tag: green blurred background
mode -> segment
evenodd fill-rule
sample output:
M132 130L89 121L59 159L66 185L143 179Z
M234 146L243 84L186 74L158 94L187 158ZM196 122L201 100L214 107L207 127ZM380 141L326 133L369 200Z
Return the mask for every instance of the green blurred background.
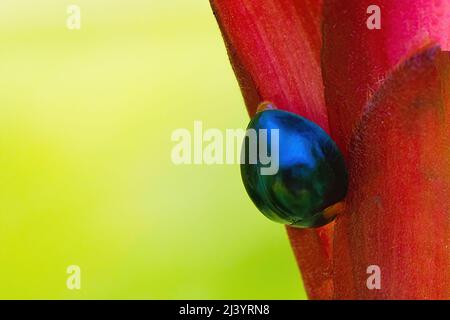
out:
M126 1L80 0L70 2L55 0L0 0L0 298L71 299L260 299L305 299L298 271L283 227L269 222L253 206L241 184L238 166L175 166L171 161L171 132L178 128L192 129L194 120L202 120L206 128L244 128L248 120L244 105L227 57L221 37L207 0L130 0ZM67 30L67 6L72 3L81 6L82 30ZM66 268L72 264L81 266L81 290L68 290Z

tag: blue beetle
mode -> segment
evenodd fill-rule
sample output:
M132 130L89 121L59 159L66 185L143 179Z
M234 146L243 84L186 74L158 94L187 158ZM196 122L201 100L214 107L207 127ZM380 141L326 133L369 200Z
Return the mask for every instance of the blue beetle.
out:
M247 130L270 132L277 129L278 142L269 134L262 135L256 134L258 153L264 145L264 151L275 150L279 153L276 158L271 154L271 159L277 159L278 170L272 174L262 174L261 169L267 167L267 163L263 163L259 157L256 161L248 161L253 156L254 149L250 148L248 138L244 141L242 152L241 175L247 192L256 206L265 216L274 221L301 228L313 228L322 226L332 221L338 211L347 192L348 182L348 175L343 156L337 146L324 130L314 123L305 118L289 112L275 109L269 104L264 104L264 110L260 110L249 123Z

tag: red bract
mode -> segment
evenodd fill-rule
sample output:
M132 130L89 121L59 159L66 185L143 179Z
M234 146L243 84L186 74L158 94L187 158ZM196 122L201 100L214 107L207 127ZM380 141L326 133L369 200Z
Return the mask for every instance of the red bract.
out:
M251 117L260 101L269 100L280 108L297 113L315 122L328 131L346 156L350 179L349 193L346 202L346 210L335 223L318 230L287 229L310 298L317 299L337 298L341 299L370 298L388 299L423 298L445 299L450 297L450 201L450 125L448 103L450 57L429 43L439 43L445 50L449 44L450 4L445 1L380 0L377 4L381 9L381 30L368 30L366 23L370 1L309 0L211 0ZM381 268L381 290L369 290L366 284L370 264Z
M352 0L347 1L327 0L324 5L323 42L323 72L330 127L333 139L339 144L343 153L347 156L349 143L360 119L365 105L372 95L381 96L377 91L397 65L406 60L428 44L435 42L448 49L450 35L450 3L446 1L422 0L417 1L399 0L381 0L376 2L381 10L381 30L369 30L366 23L369 16L366 12L372 1ZM353 212L349 212L336 220L334 239L334 288L336 298L368 297L355 283L354 277L367 277L363 263L356 272L355 257L362 253L355 249L355 230L367 228L368 224L360 225L351 219ZM401 239L402 243L394 236L394 232L407 234L410 230L406 220L400 231L395 225L384 226L388 231L378 226L382 220L381 215L379 220L367 218L378 238L382 238L388 252L390 248L412 245L412 239ZM414 191L417 186L400 187L394 190L389 202L396 205L406 205L406 202L395 203L406 192L412 194L422 188L415 196L420 197L428 191L429 185L422 184ZM387 176L388 166L395 161L407 163L412 160L404 155L391 155L383 170L387 179L393 183L402 177L393 170ZM365 129L367 134L379 140L380 146L397 148L399 141L387 141L379 133ZM354 178L362 164L360 159L348 159L349 173ZM412 209L410 202L405 209L416 211L412 215L420 214L424 217L433 215L432 207ZM412 291L410 295L391 294L389 298L415 297L424 299L428 294ZM399 279L389 284L408 288L409 279ZM415 86L409 81L411 93L429 89L425 86ZM430 232L425 224L420 233L412 236L420 242L423 234ZM450 276L450 268L448 264L445 269L432 271ZM396 252L399 256L394 261L408 261L402 252ZM409 167L410 175L419 175L418 168ZM368 162L368 169L374 173L380 169ZM430 157L438 157L439 149L434 152L429 147ZM350 195L358 191L356 186L350 186ZM399 91L396 98L401 99L406 90ZM427 254L417 251L418 260ZM424 272L423 285L430 280ZM393 211L393 216L399 220L409 215L395 216ZM390 214L385 200L385 213ZM367 151L370 158L376 160L374 155ZM377 242L366 234L368 241ZM405 119L397 119L398 122L409 121ZM448 218L448 211L441 214ZM390 280L384 279L385 286ZM436 239L436 244L443 239ZM440 202L449 200L442 198ZM354 204L350 203L350 211ZM414 263L408 270L415 267ZM450 241L446 239L447 247Z
M380 0L376 1L366 0L325 0L323 13L324 17L323 30L323 72L327 105L332 136L346 155L351 134L360 118L362 109L368 99L380 86L389 72L401 62L428 44L434 42L439 43L443 49L448 49L448 42L450 38L450 2L443 0ZM367 21L370 16L366 11L372 4L378 4L381 14L381 29L370 30L367 26Z
M350 148L351 178L347 203L347 212L343 221L350 237L349 242L341 245L348 246L351 260L351 278L336 286L336 298L390 299L447 299L450 293L450 225L450 134L450 54L441 52L439 48L433 47L409 59L390 75L372 99L355 134ZM381 269L382 278L381 290L366 290L367 267L371 265L378 265Z

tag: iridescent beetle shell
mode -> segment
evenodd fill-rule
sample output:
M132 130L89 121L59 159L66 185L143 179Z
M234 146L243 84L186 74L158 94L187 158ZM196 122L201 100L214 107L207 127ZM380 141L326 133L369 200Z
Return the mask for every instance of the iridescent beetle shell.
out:
M322 226L332 221L335 217L328 208L341 202L347 193L348 179L347 172L343 156L334 142L318 125L300 116L289 112L278 110L266 110L256 114L250 123L247 129L254 129L256 133L266 130L268 138L262 141L265 136L256 135L259 154L261 142L266 143L266 150L271 150L276 141L272 141L270 131L277 128L279 137L278 143L279 155L278 171L272 175L261 175L261 169L268 166L261 162L259 157L255 164L249 163L251 147L247 138L244 142L241 169L241 176L247 192L254 203L265 216L274 221L293 226L307 228Z

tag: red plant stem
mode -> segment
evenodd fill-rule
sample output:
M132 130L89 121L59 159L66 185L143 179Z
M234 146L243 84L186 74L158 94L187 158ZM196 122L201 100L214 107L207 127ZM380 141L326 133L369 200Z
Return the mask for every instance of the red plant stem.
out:
M250 116L254 116L257 106L264 101L271 101L279 108L299 114L320 125L324 130L328 131L327 111L325 106L320 63L321 35L321 19L322 1L312 0L284 0L272 1L250 0L211 0L211 4L223 35L232 65L239 83ZM311 299L330 299L333 294L332 267L332 249L333 225L314 230L287 228L289 237L302 275L306 291ZM279 32L281 27L284 32Z
M374 3L368 0L325 0L321 1L307 0L210 0L218 21L249 112L252 117L260 101L269 100L282 109L297 113L317 123L332 136L343 152L349 168L350 184L345 213L339 215L336 223L316 230L288 229L288 234L303 277L308 296L313 299L403 299L448 299L450 292L450 207L448 200L450 185L449 135L450 99L449 95L450 61L448 54L435 54L435 48L418 51L434 41L447 51L450 46L450 2L438 0L380 0L376 3L382 9L382 29L370 30L366 25L366 9ZM366 269L371 263L382 268L382 290L368 291ZM324 10L323 33L323 49L321 36L322 6ZM368 101L370 109L363 111ZM323 89L327 104L325 108Z
M351 298L368 299L450 299L450 205L448 197L450 190L450 98L448 94L450 77L450 56L448 52L441 52L438 47L430 47L406 61L390 75L374 96L356 132L350 148L351 163L356 164L352 167L347 205L351 214L344 215L350 235L349 242L344 245L349 247L353 278L335 287L336 298L348 298L346 287L354 287L354 294ZM368 277L366 270L371 264L380 267L381 287L377 290L369 290L366 281Z
M333 295L333 266L332 262L333 252L333 235L334 223L333 223L318 229L302 229L287 227L287 230L293 250L302 274L304 284L308 294L309 299L317 300L332 299Z
M448 195L434 201L432 195L442 192L425 179L419 180L421 173L431 169L412 165L422 157L414 153L419 149L438 158L442 149L433 149L432 141L427 141L428 146L418 142L402 155L400 147L411 135L404 131L404 136L388 137L385 131L413 122L406 113L388 128L367 133L373 146L365 149L368 159L348 146L360 120L366 104L374 94L380 96L378 92L384 86L385 80L399 64L418 52L418 50L433 42L437 43L445 50L449 50L450 30L450 2L437 0L379 0L375 2L370 0L324 0L323 45L322 64L331 135L347 158L349 172L352 182L349 189L348 211L337 218L334 236L334 281L335 299L368 298L365 282L367 263L384 264L383 275L389 273L389 294L378 293L378 297L372 292L371 298L429 297L434 295L420 288L420 283L424 287L435 280L425 271L431 268L416 267L422 263L414 263L408 255L408 248L416 248L415 257L418 262L429 256L430 247L436 251L441 240L436 234L428 238L427 234L441 230L427 220L430 215L442 220L446 213L444 204L448 202ZM381 30L369 30L365 20L370 16L366 12L367 8L375 3L381 10ZM393 261L405 266L404 275L411 274L411 279L404 279L398 271L395 276L390 266ZM375 151L386 154L391 148L395 149L382 167L376 167L378 158ZM410 92L430 91L431 84L437 85L437 80L430 77L428 86L409 87ZM428 134L427 130L438 133L441 128L429 126L425 128L417 126L423 136ZM404 96L408 91L394 88L399 101L407 102ZM377 172L383 172L383 185L374 183ZM406 183L400 187L402 179L421 182L420 186ZM448 264L443 270L435 270L436 274L450 275ZM380 206L383 210L367 209L370 204ZM399 184L396 188L392 187L389 193L384 191L392 184ZM362 172L373 177L364 184L365 178ZM370 251L377 254L377 259L366 253ZM443 98L435 94L435 104ZM426 250L419 243L430 243ZM435 297L439 297L438 289L443 287L436 286ZM436 203L442 203L440 211L436 209ZM391 103L394 98L390 97L384 103ZM423 199L423 194L429 194L430 199ZM385 221L391 221L389 217L395 219L388 226ZM420 277L417 269L425 269ZM416 115L411 107L411 118ZM424 224L420 227L416 225L418 221ZM450 241L446 239L447 252ZM407 108L398 104L396 108ZM392 255L394 248L399 251ZM373 193L376 198L368 198ZM380 109L385 110L386 106L382 105ZM373 251L375 243L379 246ZM409 195L410 201L404 201Z

